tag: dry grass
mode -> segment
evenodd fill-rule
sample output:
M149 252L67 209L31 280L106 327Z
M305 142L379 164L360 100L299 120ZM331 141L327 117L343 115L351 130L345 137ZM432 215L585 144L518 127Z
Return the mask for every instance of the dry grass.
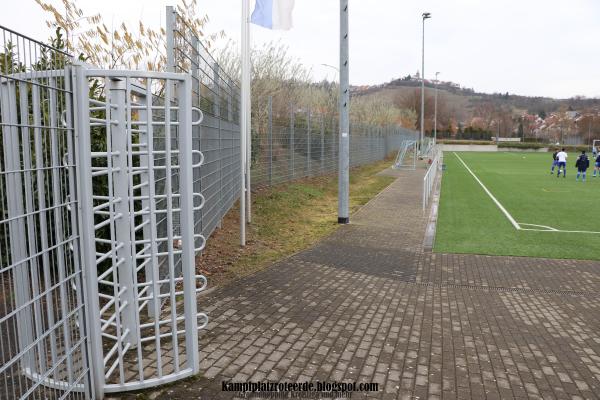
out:
M337 229L337 174L313 178L308 178L270 188L266 188L253 193L253 221L247 228L247 246L243 248L239 246L239 210L237 206L228 213L223 222L221 229L217 229L208 241L206 249L196 260L197 269L208 277L210 286L219 286L236 279L253 273L265 268L273 263L310 246ZM354 212L392 182L393 178L375 175L390 165L391 161L387 160L352 169L350 183L350 212Z

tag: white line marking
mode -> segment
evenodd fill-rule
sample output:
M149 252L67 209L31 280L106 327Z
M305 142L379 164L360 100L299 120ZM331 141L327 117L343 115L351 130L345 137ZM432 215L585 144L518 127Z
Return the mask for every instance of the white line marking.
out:
M600 232L590 231L566 230L560 230L549 226L525 223L518 223L511 215L493 195L481 181L472 171L462 159L456 152L452 153L455 155L467 170L481 186L488 195L490 197L511 223L515 229L524 231L547 232L570 233L595 234L600 234ZM521 225L541 228L545 228L543 229L523 228Z
M592 234L600 234L600 232L592 231L567 230L561 230L553 228L549 230L550 229L535 229L523 228L520 230L526 231L545 232L566 233L571 233ZM532 224L527 224L522 223L520 224L525 225L536 226Z
M522 229L520 225L517 222L511 215L493 195L487 188L480 180L471 170L458 154L457 155L455 151L453 154L455 155L467 170L481 186L488 195L503 213L511 223L515 229L520 230Z
M558 231L558 229L549 226L534 224L520 223L520 225L537 227L540 228L546 228L544 229L533 229L531 230L546 231Z

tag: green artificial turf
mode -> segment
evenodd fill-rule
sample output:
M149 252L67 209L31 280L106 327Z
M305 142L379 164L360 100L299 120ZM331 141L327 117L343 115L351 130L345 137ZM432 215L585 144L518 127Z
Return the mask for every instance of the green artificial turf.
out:
M593 231L600 232L600 177L593 178L590 167L586 183L575 182L576 170L574 166L577 153L570 153L567 164L568 170L566 178L550 175L551 153L523 153L513 152L505 153L445 152L444 157L445 170L443 177L434 250L438 252L525 256L552 258L600 260L600 234L580 233L517 231L507 218L458 159L457 154L461 158L518 223L545 225L560 230Z

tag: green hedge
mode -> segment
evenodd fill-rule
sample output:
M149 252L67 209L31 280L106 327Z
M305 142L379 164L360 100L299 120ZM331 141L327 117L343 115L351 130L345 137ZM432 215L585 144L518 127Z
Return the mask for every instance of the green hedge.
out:
M478 140L457 140L447 139L443 139L441 140L437 140L437 143L442 144L466 145L494 145L495 143L494 141Z
M588 151L590 150L589 146L583 145L559 145L559 146L548 144L525 142L500 142L498 145L499 148L532 149L531 150L546 148L551 152L555 149L560 149L564 148L568 152L575 152Z
M522 142L499 142L498 145L499 148L507 148L528 149L539 149L547 147L549 145L540 143Z

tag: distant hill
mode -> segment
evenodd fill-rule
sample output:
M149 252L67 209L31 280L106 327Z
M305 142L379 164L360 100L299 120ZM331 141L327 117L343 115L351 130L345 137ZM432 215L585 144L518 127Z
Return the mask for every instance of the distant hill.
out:
M600 99L594 98L575 97L567 99L557 99L546 97L534 97L524 96L507 93L481 93L469 88L465 88L453 82L440 82L438 86L440 96L444 98L448 108L458 121L465 121L473 117L473 111L478 104L487 103L510 108L515 115L520 115L524 113L535 115L548 115L562 108L575 110L594 109L600 109ZM380 96L392 100L398 96L407 95L421 86L420 79L407 77L401 79L397 79L384 84L372 86L356 86L352 88L353 95L360 96ZM432 82L426 80L426 88L434 87Z

